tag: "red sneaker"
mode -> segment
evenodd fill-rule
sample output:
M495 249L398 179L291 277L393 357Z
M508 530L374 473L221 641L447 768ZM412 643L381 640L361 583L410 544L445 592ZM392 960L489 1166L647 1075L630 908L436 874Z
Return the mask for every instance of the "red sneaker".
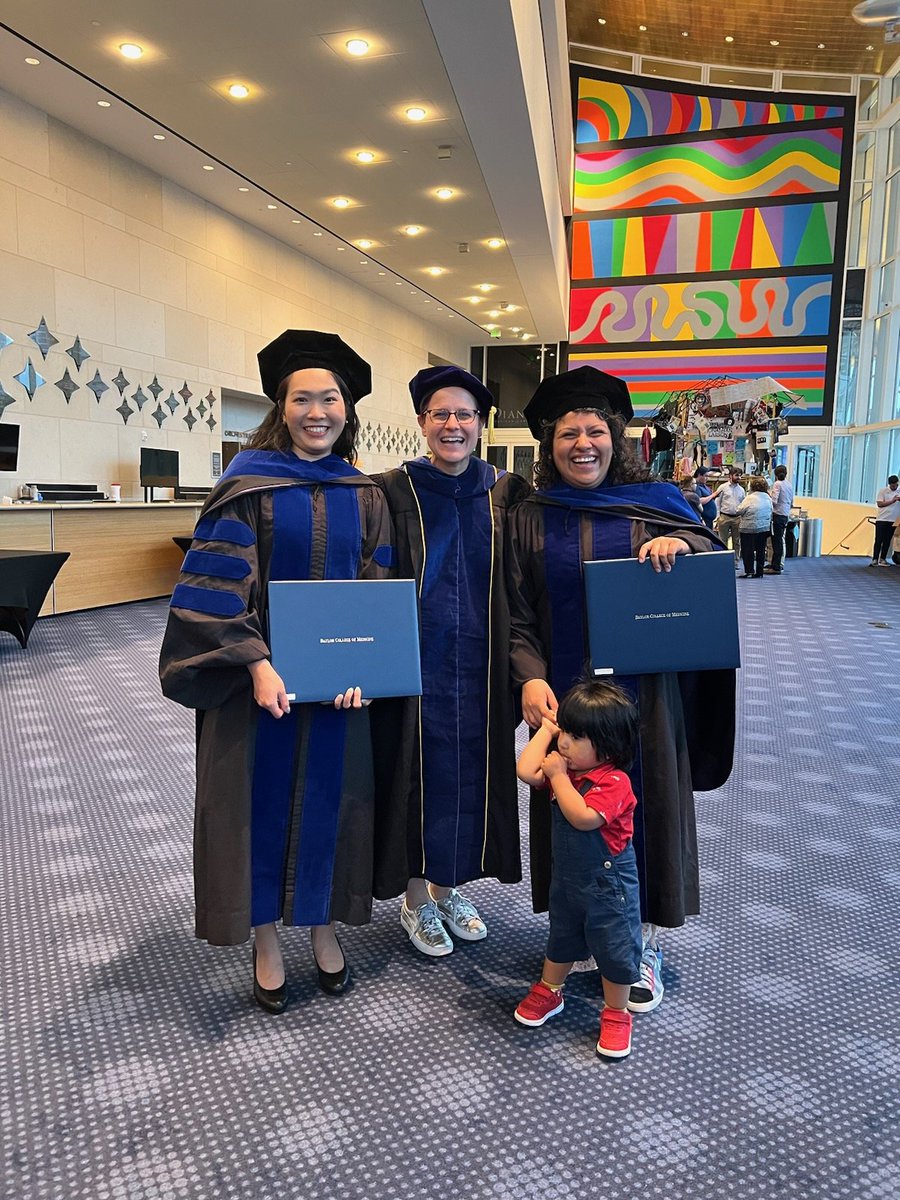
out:
M597 1054L602 1057L615 1059L627 1057L631 1051L631 1041L632 1019L631 1014L627 1011L604 1007L601 1013L600 1028L600 1035L596 1048Z
M541 982L537 982L530 990L528 994L519 1004L514 1012L514 1016L517 1021L528 1026L541 1026L550 1018L562 1012L564 1007L564 1000L562 990L554 991Z

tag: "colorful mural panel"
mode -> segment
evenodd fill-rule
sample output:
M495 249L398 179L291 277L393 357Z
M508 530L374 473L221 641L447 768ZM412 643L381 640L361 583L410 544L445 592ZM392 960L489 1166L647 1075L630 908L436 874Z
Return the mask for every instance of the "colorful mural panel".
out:
M743 127L766 126L804 121L841 118L844 109L836 105L780 102L672 92L618 83L608 80L582 78L578 80L576 141L583 144Z
M832 283L831 275L672 283L647 282L639 285L574 289L571 294L569 344L591 344L696 341L805 336L826 337L829 329Z
M824 265L833 263L838 203L834 201L775 205L578 221L572 227L572 278L578 280Z
M575 168L575 211L581 213L657 206L818 193L836 190L840 180L842 129L834 128L744 136L734 138L668 143L651 147L604 150L577 154Z
M828 345L786 345L771 347L740 347L692 349L645 350L632 352L569 351L568 369L591 365L625 380L631 392L636 416L650 417L658 410L669 392L694 388L705 381L724 376L734 380L750 380L769 375L805 399L806 408L790 415L821 421L825 413L825 373Z

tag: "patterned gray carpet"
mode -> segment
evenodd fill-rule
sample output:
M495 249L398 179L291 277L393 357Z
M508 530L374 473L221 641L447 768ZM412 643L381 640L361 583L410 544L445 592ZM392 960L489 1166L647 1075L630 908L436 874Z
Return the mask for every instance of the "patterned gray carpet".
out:
M379 905L373 926L343 935L356 985L340 1000L318 993L305 930L286 938L293 1005L281 1018L269 1018L251 1003L249 948L211 949L192 938L190 856L192 719L159 697L154 668L166 607L155 602L40 621L27 651L0 634L3 873L0 1194L20 1200L154 1200L158 1197L503 1200L804 1197L825 1200L895 1200L900 1194L900 993L893 939L900 895L897 782L900 765L900 569L867 570L860 559L795 560L784 577L739 583L744 653L738 761L727 787L698 797L705 913L665 939L667 999L655 1013L635 1019L634 1052L626 1062L605 1064L595 1057L597 974L573 977L564 1016L539 1031L519 1027L510 1013L539 968L546 926L529 912L528 890L483 883L469 889L489 921L489 940L432 963L410 949L392 904Z

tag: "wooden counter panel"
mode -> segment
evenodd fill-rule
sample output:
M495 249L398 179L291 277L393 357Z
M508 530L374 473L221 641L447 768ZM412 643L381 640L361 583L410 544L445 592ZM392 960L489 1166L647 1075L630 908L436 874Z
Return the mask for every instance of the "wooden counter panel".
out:
M22 508L11 512L5 512L0 527L0 548L20 550L52 550L51 514L47 512L36 512L26 508ZM50 589L38 615L45 616L54 613L54 585Z
M190 534L200 508L174 510L147 506L142 508L95 511L55 511L53 549L71 552L71 557L56 582L55 609L58 613L168 595L173 589L184 556L172 541L172 536Z

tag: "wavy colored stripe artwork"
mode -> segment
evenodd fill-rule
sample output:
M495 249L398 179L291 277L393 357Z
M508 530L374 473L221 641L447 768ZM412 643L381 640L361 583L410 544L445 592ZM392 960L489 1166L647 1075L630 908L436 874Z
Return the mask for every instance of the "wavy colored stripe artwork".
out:
M807 408L799 414L808 419L821 417L823 413L825 372L828 347L824 346L735 347L711 349L626 352L584 351L568 353L568 369L591 365L623 379L628 383L637 416L650 416L659 408L668 393L695 388L705 380L723 376L736 380L750 380L769 375L805 398Z
M713 96L697 96L586 78L579 79L575 141L580 144L739 127L764 126L811 120L841 118L845 112L843 106L822 104L798 104L760 100L747 100Z
M796 204L577 221L572 223L572 276L575 280L823 265L833 263L837 203L832 201Z
M788 338L806 336L826 337L829 329L832 276L801 276L797 277L673 283L645 283L638 285L576 289L571 292L570 317L570 344L583 344L726 340L738 338Z
M608 150L577 154L575 169L575 207L577 212L594 212L668 204L692 203L823 192L837 189L840 179L842 129L831 128L629 149Z

